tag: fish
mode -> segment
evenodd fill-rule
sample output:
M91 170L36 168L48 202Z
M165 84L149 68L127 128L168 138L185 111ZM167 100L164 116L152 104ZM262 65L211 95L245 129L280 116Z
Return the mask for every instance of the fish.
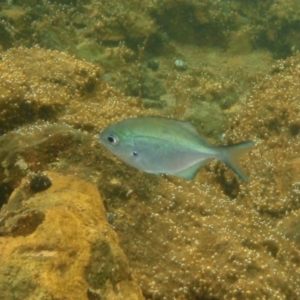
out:
M192 123L163 117L141 116L140 117L130 118L111 125L104 129L99 135L99 141L107 150L129 165L148 173L173 175L188 180L192 180L203 166L209 161L213 159L220 160L233 170L241 180L247 183L248 179L241 167L239 161L240 157L254 146L253 141L247 141L231 145L223 146L215 146L210 143L203 137L199 133L196 128Z

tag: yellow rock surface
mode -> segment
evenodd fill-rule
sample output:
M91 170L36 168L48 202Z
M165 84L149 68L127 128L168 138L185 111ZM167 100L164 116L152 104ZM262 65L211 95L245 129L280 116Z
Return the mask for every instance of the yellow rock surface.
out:
M47 175L52 181L52 185L48 190L34 195L27 200L23 199L21 209L13 211L8 210L11 201L15 201L22 189L26 191L26 183L22 184L18 191L13 193L7 206L3 208L4 213L0 224L7 229L5 234L1 233L0 242L0 287L0 299L143 299L140 289L136 283L132 280L128 265L127 259L119 246L117 234L113 231L107 221L105 210L97 189L94 185L81 181L70 176L66 177L50 171ZM17 222L11 222L11 219L16 218L17 213Z

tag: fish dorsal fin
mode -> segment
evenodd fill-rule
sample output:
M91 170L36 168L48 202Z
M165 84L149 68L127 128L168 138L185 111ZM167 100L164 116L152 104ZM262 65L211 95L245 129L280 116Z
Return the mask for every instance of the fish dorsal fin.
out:
M196 127L191 123L187 121L176 121L181 124L179 125L184 128L189 132L195 135L197 135L199 141L204 145L210 145L208 141L198 132Z
M195 177L198 172L210 159L205 159L187 168L172 174L173 175L184 178L187 180L191 180Z
M182 127L186 129L188 131L194 134L199 135L199 134L195 126L191 123L187 121L178 121Z

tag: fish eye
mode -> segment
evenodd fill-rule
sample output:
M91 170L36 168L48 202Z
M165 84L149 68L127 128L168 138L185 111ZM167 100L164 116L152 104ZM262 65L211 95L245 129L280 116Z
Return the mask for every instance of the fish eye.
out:
M138 157L138 152L137 151L133 151L132 155L133 153L133 156Z
M119 141L118 137L114 136L116 135L111 134L109 136L108 134L107 141L112 145L117 145Z

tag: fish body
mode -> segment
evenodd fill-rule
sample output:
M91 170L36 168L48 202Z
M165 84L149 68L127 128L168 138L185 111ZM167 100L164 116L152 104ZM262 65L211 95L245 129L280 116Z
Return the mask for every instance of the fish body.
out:
M132 166L145 172L157 174L168 174L178 176L190 180L194 178L199 170L208 160L217 159L222 161L234 170L237 175L244 181L249 181L240 166L238 160L244 152L253 147L254 143L250 141L228 146L215 146L211 144L200 135L191 123L166 118L156 117L138 117L125 120L109 126L101 132L99 138L101 143L111 152L124 162Z

